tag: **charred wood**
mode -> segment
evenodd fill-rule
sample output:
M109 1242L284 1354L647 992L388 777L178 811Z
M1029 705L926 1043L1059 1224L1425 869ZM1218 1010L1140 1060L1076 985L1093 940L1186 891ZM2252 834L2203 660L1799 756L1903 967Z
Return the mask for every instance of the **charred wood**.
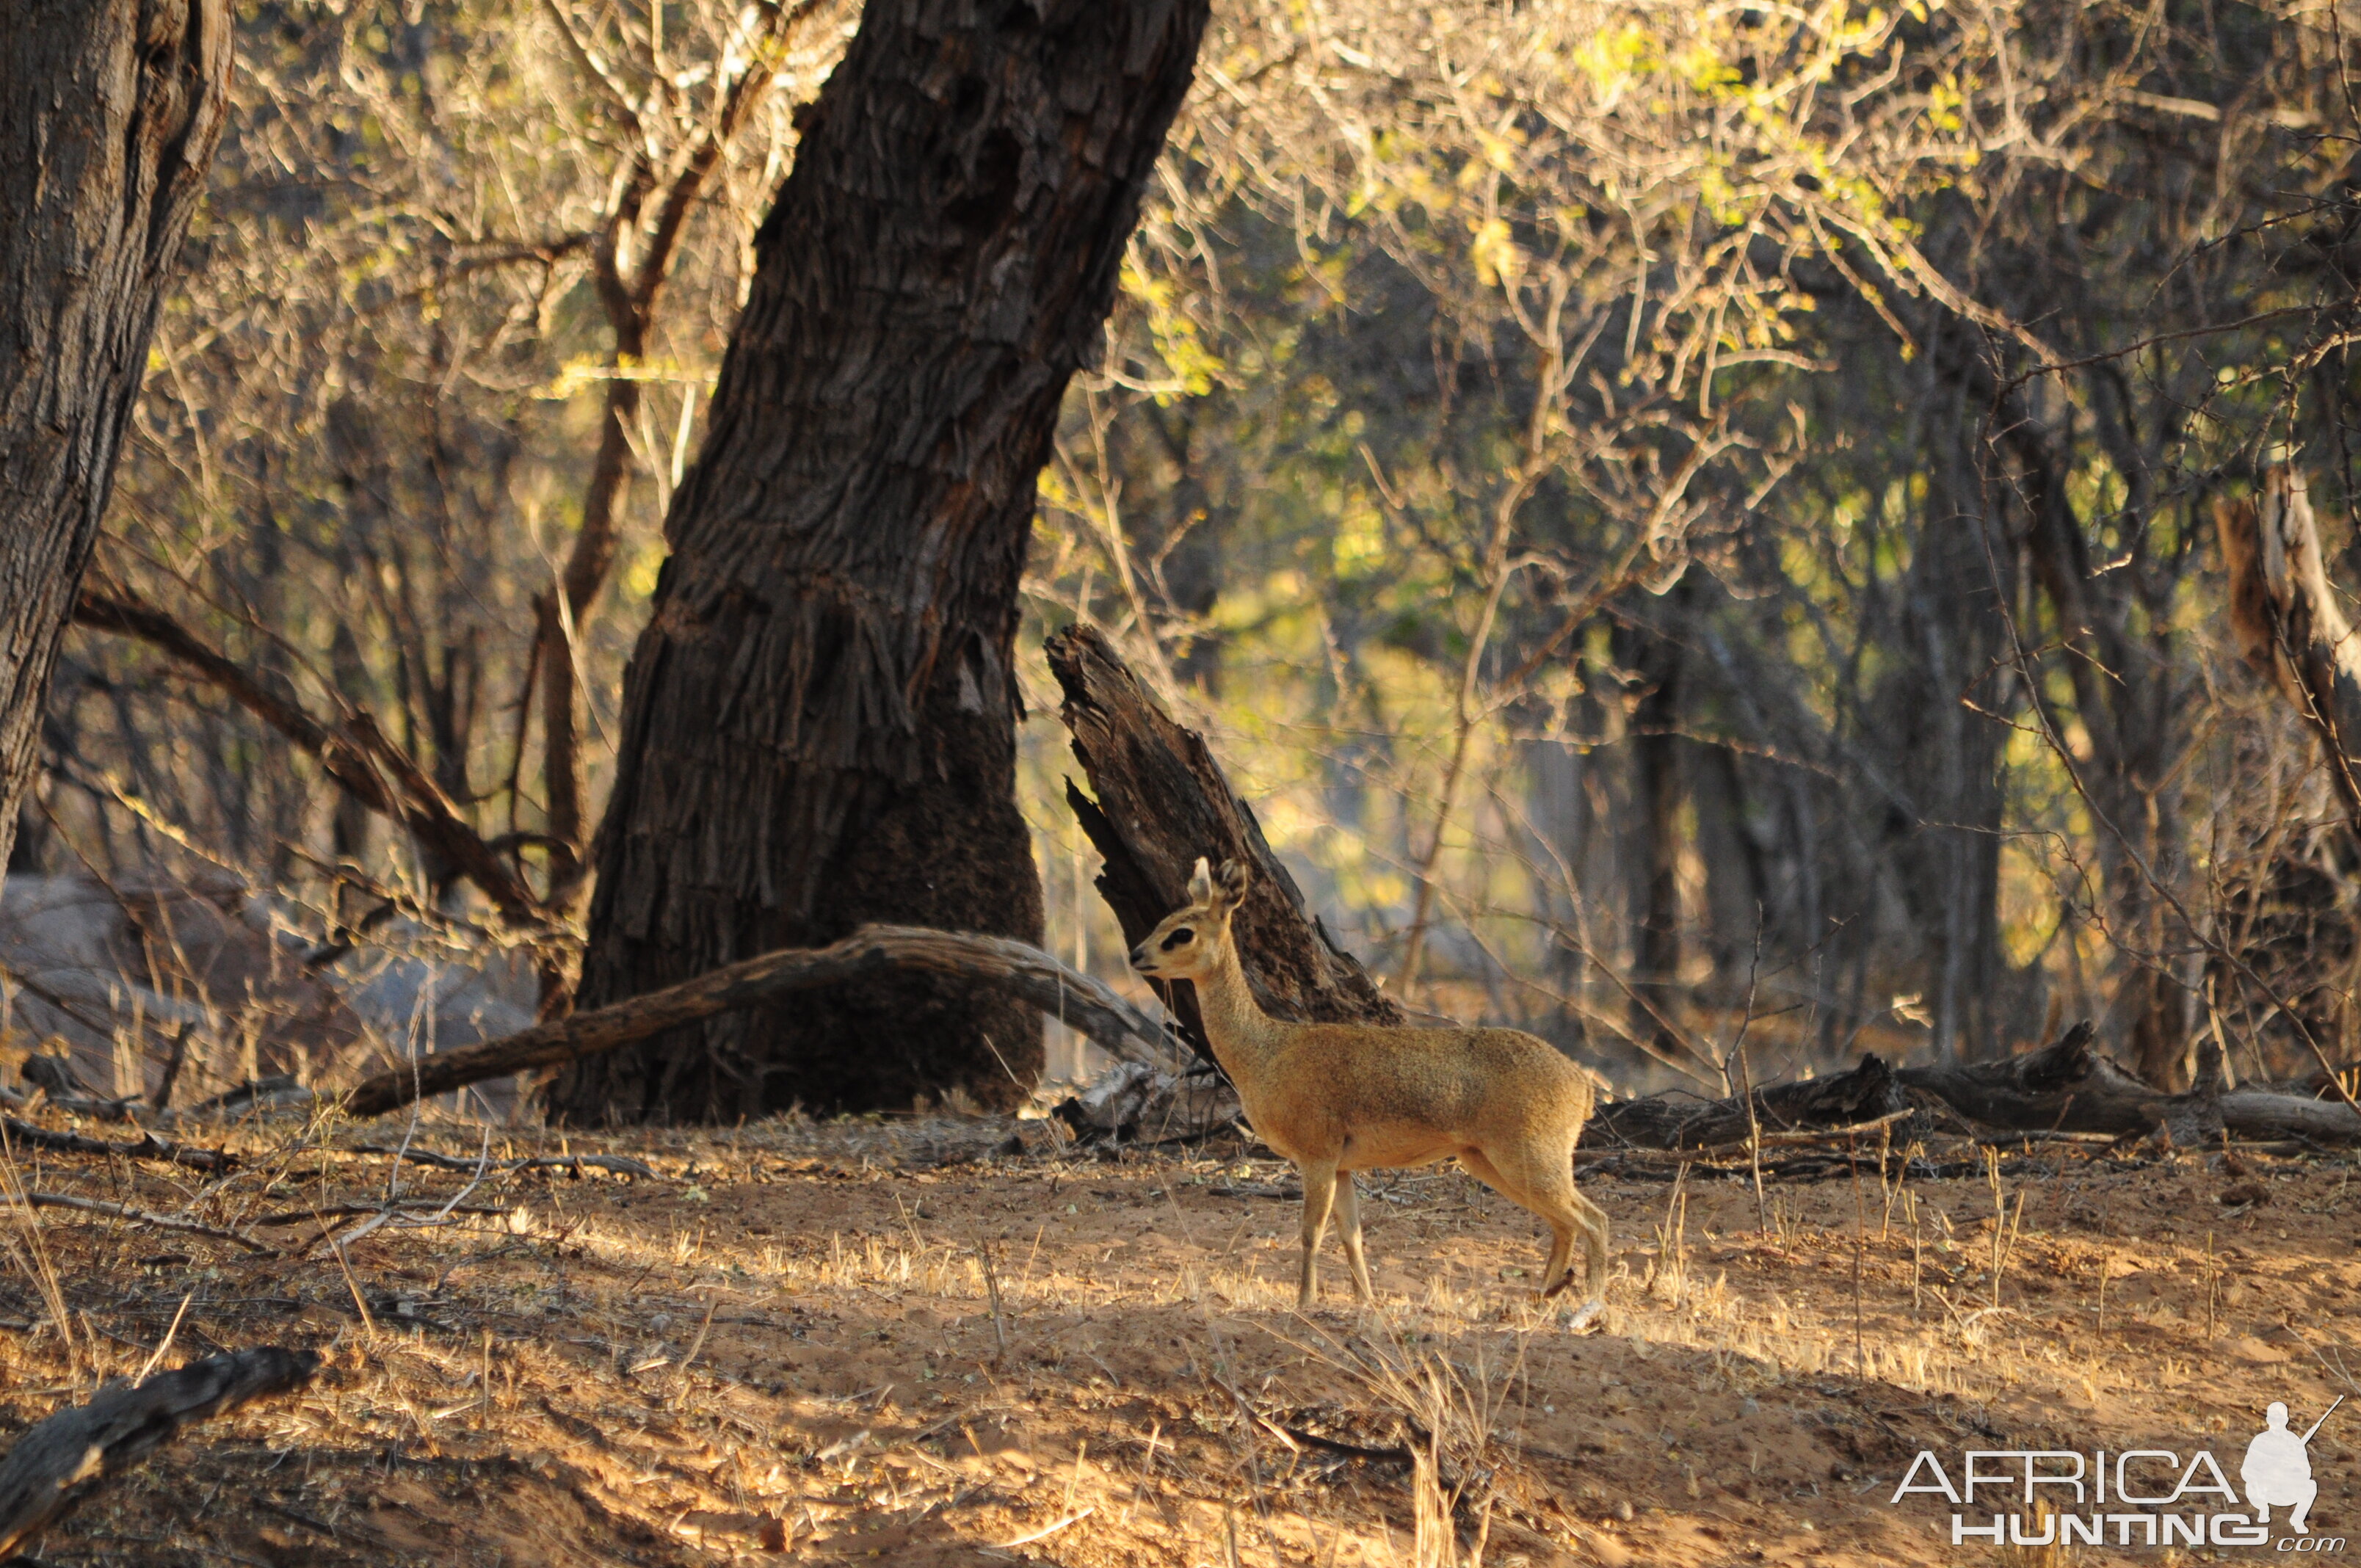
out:
M1048 639L1047 656L1065 695L1060 712L1093 795L1068 782L1067 799L1105 864L1096 884L1121 924L1126 943L1136 943L1182 903L1195 861L1239 860L1255 872L1236 919L1238 949L1260 1006L1285 1021L1404 1024L1402 1010L1306 909L1301 890L1270 849L1251 808L1232 786L1201 735L1172 719L1096 629L1076 623ZM1210 1062L1191 985L1154 982L1193 1049Z

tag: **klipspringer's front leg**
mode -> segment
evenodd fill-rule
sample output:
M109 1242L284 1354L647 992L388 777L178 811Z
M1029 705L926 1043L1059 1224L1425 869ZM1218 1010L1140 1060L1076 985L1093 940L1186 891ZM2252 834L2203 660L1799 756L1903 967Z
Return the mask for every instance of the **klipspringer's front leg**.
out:
M1303 1187L1304 1200L1301 1230L1301 1266L1299 1298L1299 1310L1311 1308L1316 1294L1317 1252L1328 1220L1337 1175L1334 1162L1323 1164L1301 1163L1298 1167Z
M1342 1171L1338 1175L1334 1190L1334 1206L1340 1234L1360 1301L1366 1305L1374 1303L1374 1294L1363 1248L1363 1237L1353 1172Z

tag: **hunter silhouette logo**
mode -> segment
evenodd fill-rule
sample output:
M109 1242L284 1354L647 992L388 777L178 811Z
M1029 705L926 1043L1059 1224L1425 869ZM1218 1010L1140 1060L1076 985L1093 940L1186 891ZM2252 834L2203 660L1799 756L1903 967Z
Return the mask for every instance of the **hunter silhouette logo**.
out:
M2309 1534L2306 1517L2319 1489L2312 1474L2308 1442L2343 1400L2341 1395L2300 1438L2287 1431L2289 1414L2286 1404L2273 1401L2267 1409L2267 1429L2254 1438L2248 1447L2240 1472L2257 1524L2268 1524L2272 1507L2291 1508L2288 1528L2300 1534Z
M1960 1457L1958 1484L1934 1452L1917 1453L1889 1501L1897 1505L1915 1493L1941 1497L1954 1508L1948 1523L1951 1545L1983 1540L1998 1545L2265 1546L2271 1544L2273 1509L2287 1510L2277 1552L2342 1552L2345 1538L2313 1535L2308 1518L2321 1488L2312 1473L2310 1442L2344 1400L2341 1395L2301 1434L2289 1430L2290 1408L2279 1401L2268 1406L2265 1429L2249 1442L2238 1471L2247 1511L2238 1511L2241 1497L2211 1451L2199 1450L2186 1458L2171 1451L1969 1451ZM2003 1500L2016 1505L2014 1512L1976 1513Z

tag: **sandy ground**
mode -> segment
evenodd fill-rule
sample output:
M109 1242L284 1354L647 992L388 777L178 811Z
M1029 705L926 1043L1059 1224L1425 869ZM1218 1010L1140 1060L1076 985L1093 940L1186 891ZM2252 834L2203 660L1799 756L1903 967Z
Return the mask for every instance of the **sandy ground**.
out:
M2070 1145L2016 1152L1985 1179L1781 1181L1759 1201L1743 1172L1626 1168L1584 1179L1615 1224L1614 1283L1601 1325L1576 1334L1530 1291L1543 1252L1538 1223L1449 1168L1363 1181L1378 1306L1353 1309L1333 1239L1317 1310L1294 1310L1297 1207L1288 1168L1243 1144L1115 1153L1057 1148L1042 1124L772 1124L724 1135L491 1143L490 1155L624 1152L653 1172L490 1171L444 1217L471 1173L402 1166L404 1219L335 1248L317 1245L320 1212L347 1232L387 1199L395 1161L353 1146L401 1130L240 1127L210 1137L244 1156L237 1173L210 1179L159 1164L17 1150L10 1179L246 1232L272 1251L101 1217L0 1210L0 1441L147 1361L187 1302L166 1362L258 1343L309 1345L327 1362L312 1389L214 1423L86 1504L37 1548L48 1563L705 1563L744 1560L1102 1565L1530 1563L1941 1563L2277 1557L2277 1548L2004 1549L1950 1542L1948 1502L1891 1494L1921 1449L1957 1476L1963 1450L2212 1450L2231 1475L2273 1398L2306 1425L2361 1365L2351 1165L2240 1154L2134 1163ZM2361 1400L2313 1439L2315 1537L2361 1536ZM418 1146L472 1161L485 1146L467 1130L424 1128Z

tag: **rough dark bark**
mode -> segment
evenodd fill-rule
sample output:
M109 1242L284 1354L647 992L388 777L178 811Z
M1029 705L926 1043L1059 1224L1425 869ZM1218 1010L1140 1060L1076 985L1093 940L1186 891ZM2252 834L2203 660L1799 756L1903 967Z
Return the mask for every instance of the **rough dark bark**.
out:
M1096 356L1139 197L1190 80L1207 0L871 0L857 35L806 121L796 162L756 241L756 274L712 402L708 440L666 521L672 551L627 677L618 778L600 835L581 1002L600 1006L768 948L824 944L873 919L1038 938L1043 916L1028 833L1014 802L1016 594L1040 470L1071 374ZM552 1089L552 1109L572 1121L738 1117L802 1103L831 1110L897 1105L955 1088L1002 1105L1027 1093L1043 1059L1032 1008L961 986L895 978L774 1008L723 1015L569 1070Z
M1068 799L1105 864L1096 884L1117 917L1127 943L1137 943L1185 898L1195 860L1238 860L1254 870L1246 901L1235 916L1239 951L1258 1003L1274 1016L1295 1021L1404 1023L1402 1011L1305 909L1301 893L1265 840L1251 808L1232 788L1201 735L1176 723L1141 685L1102 634L1078 624L1052 635L1045 647L1064 695L1061 715L1095 799L1068 782ZM1193 1048L1211 1062L1191 985L1154 981Z
M7 861L21 795L35 765L39 718L60 634L107 503L118 449L144 371L158 306L225 118L232 44L229 10L220 0L94 0L73 5L16 4L0 10L0 864Z
M9 1553L28 1542L100 1486L178 1436L182 1428L307 1384L320 1362L311 1352L263 1347L203 1359L136 1386L119 1382L104 1387L88 1403L60 1412L27 1430L0 1463L0 1554Z

